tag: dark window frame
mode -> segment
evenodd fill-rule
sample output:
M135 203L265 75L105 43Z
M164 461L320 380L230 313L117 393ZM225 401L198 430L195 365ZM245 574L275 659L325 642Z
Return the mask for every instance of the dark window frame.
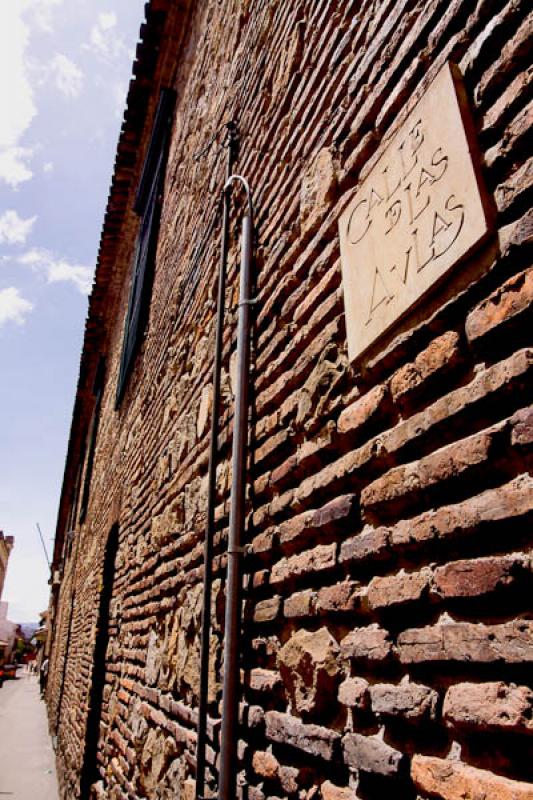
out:
M87 456L78 522L82 524L86 517L89 501L94 459L98 430L101 405L105 381L105 357L100 356L97 367L93 387L93 394L95 398L95 402L85 449Z
M160 96L151 137L143 167L133 209L140 217L140 224L134 252L131 283L128 306L125 321L115 407L120 407L148 319L151 297L165 173L176 94L172 89L162 89Z

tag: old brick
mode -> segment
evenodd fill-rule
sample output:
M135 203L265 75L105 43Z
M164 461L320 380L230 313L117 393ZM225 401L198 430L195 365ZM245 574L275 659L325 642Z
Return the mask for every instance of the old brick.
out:
M377 479L364 489L361 494L361 505L366 509L377 510L391 501L417 494L422 490L427 489L438 483L467 476L475 468L487 463L490 458L495 438L495 430L490 430L453 443L415 462L389 470L385 475Z
M280 766L278 760L274 757L272 753L265 751L260 751L256 750L253 755L252 760L252 767L255 773L261 777L272 780L277 777Z
M457 504L442 507L435 511L430 511L412 519L399 522L391 531L392 544L396 547L459 536L474 533L486 525L507 520L517 520L533 511L533 478L527 474L522 475L501 487L491 489Z
M352 789L339 787L333 784L329 781L325 781L321 786L321 792L322 800L357 800L356 794Z
M512 446L525 446L533 444L533 405L516 412L511 419L512 429L511 440Z
M375 684L369 688L372 711L376 714L386 717L399 717L410 720L430 720L435 718L438 699L438 693L424 685L406 682L399 684Z
M339 646L327 628L323 627L313 632L302 629L293 634L281 649L278 655L278 662L281 674L291 700L293 708L300 714L320 713L330 702L336 691L340 669L338 657L339 653Z
M372 389L345 409L341 414L338 421L338 429L339 433L353 435L363 429L365 425L378 416L380 412L385 404L387 396L387 389L385 385L378 385Z
M464 661L489 663L494 662L520 663L533 661L533 620L518 620L497 625L487 625L471 623L448 623L417 629L409 629L398 635L397 646L400 659L402 663L420 663L426 661Z
M471 415L479 405L488 401L497 402L498 394L504 391L508 392L521 386L529 379L529 374L533 365L533 350L526 348L484 370L480 371L468 385L459 387L440 398L428 407L410 417L382 436L381 441L382 448L391 455L396 455L408 444L412 444L419 438L444 423L449 424L464 417L467 413Z
M339 734L324 727L313 724L305 724L291 715L275 711L268 711L265 716L266 722L266 737L271 741L290 745L311 755L316 756L328 761L332 760L335 754L337 744L340 740Z
M317 596L316 609L318 613L325 612L343 612L352 611L360 605L360 595L359 584L353 581L345 580L345 581L320 589Z
M533 691L528 687L500 682L474 683L464 682L450 687L446 694L443 709L443 715L448 722L456 725L511 730L533 734Z
M279 466L272 470L270 480L271 485L275 487L278 491L287 485L293 475L295 469L296 469L298 460L296 454L292 454Z
M515 580L524 564L524 557L493 557L465 560L452 562L436 569L434 575L434 586L437 593L443 597L471 597L481 595L512 584Z
M260 668L255 668L250 671L250 678L249 685L252 690L262 692L270 692L280 688L282 685L281 677L277 671Z
M328 545L321 545L297 555L282 559L273 566L271 574L271 584L276 584L305 575L330 569L334 567L336 562L336 543Z
M472 311L469 315L466 322L466 333L470 342L475 342L495 331L505 322L515 317L531 307L533 300L533 267L512 277Z
M339 687L338 698L340 703L351 708L358 710L364 710L369 706L368 682L362 678L348 678L343 681Z
M300 226L303 234L309 234L316 228L330 208L336 192L337 184L337 169L331 149L322 148L303 177L300 198Z
M362 562L370 558L374 559L386 557L389 552L389 540L390 532L388 528L382 527L376 529L366 526L361 533L342 542L340 550L339 559L339 563L352 562Z
M501 215L507 214L515 205L519 205L522 200L530 194L533 184L533 159L529 159L512 172L509 176L496 187L494 194L497 208Z
M309 616L314 613L314 601L317 593L310 589L308 589L293 594L284 601L284 616L287 618L296 618Z
M410 363L403 366L391 377L390 388L392 396L395 401L401 400L417 390L431 378L444 374L457 364L460 355L458 334L454 331L450 331L438 337Z
M426 594L430 583L432 574L430 569L425 568L418 572L410 573L401 573L391 576L374 578L369 585L367 597L369 605L373 610L419 600Z
M341 642L341 653L344 658L359 659L366 659L372 661L381 661L385 659L390 655L392 647L388 632L376 624L372 624L365 627L356 628L347 635Z
M285 766L281 766L278 772L278 776L281 787L287 794L295 794L298 790L299 786L300 770L294 767Z
M352 732L344 737L342 743L345 763L350 767L367 772L388 776L397 775L404 765L405 758L403 754L388 745L378 737L372 736L365 736Z
M307 511L288 520L280 525L280 544L285 549L291 549L303 542L332 533L340 531L354 518L357 507L357 499L354 494L338 496L319 509Z
M281 599L278 595L259 602L256 605L254 611L254 622L260 623L269 622L275 620L279 612L281 604Z
M353 494L348 494L336 498L329 502L321 508L316 510L312 515L311 522L312 527L321 531L330 530L336 531L341 529L345 525L353 518L354 511L357 507L357 497Z
M465 798L493 798L499 800L533 800L533 785L504 778L487 771L468 766L460 762L419 755L415 755L412 760L411 775L416 787L422 792L444 800L465 800Z

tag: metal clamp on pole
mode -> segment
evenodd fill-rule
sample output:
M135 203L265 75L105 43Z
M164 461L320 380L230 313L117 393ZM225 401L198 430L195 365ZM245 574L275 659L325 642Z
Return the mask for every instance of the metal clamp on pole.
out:
M242 573L241 559L244 549L242 545L245 522L246 457L248 438L249 386L250 362L250 326L251 280L253 237L253 209L250 188L243 176L232 175L225 184L224 193L229 192L233 183L240 182L246 191L247 199L247 209L242 220L240 286L237 345L237 370L232 460L232 484L227 556L226 599L225 614L223 704L221 736L221 753L218 800L235 800L237 755L240 652Z

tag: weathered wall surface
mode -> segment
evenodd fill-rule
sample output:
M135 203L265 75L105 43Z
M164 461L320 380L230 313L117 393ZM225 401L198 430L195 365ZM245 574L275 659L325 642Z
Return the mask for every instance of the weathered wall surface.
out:
M99 751L102 798L193 798L203 540L218 238L217 193L223 182L224 154L213 148L201 161L192 159L217 127L234 116L242 131L238 172L248 177L254 190L258 227L250 507L247 556L239 797L341 800L396 798L533 798L531 664L533 657L531 522L533 503L531 381L531 162L527 160L531 94L526 2L481 0L477 3L298 0L289 3L208 1L191 13L186 47L178 51L172 19L165 30L161 76L180 52L175 81L178 104L167 173L151 313L146 339L119 411L114 404L135 223L130 206L117 231L112 270L99 273L107 288L101 314L108 365L88 514L64 567L51 665L49 700L64 798L76 798L83 753L103 555L110 527L118 521L119 537ZM476 130L485 181L496 215L487 244L359 362L348 365L336 221L406 112L448 58L460 66ZM229 511L232 387L238 248L236 239L231 252L219 477L211 671L211 789L216 785L223 607L224 543ZM141 158L131 168L133 193ZM81 394L91 380L82 374Z

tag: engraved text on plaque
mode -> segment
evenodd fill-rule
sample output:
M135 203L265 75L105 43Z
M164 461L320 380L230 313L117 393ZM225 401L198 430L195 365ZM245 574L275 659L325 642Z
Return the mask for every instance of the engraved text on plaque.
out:
M474 168L451 67L446 63L361 185L339 220L342 269L349 353L351 361L359 356L459 260L471 251L487 233L488 225L477 176Z

